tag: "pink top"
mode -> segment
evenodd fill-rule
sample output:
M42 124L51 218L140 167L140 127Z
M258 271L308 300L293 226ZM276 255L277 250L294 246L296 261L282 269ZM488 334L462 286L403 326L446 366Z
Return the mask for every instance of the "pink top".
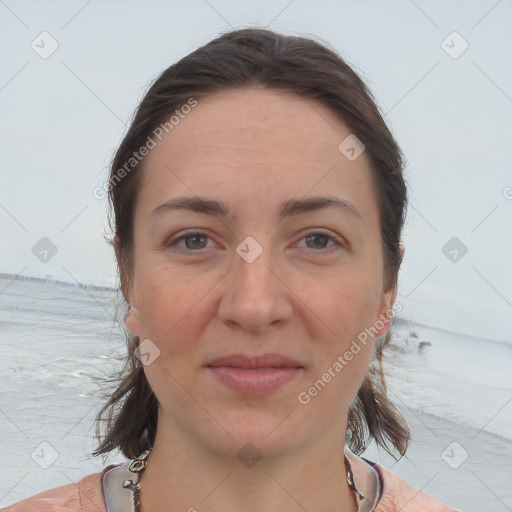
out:
M381 494L374 508L366 508L368 503L358 505L360 510L370 510L377 512L461 512L451 508L427 493L411 486L394 473L378 464L364 460L351 452L346 447L345 452L349 457L352 464L356 461L360 468L354 470L354 482L359 490L366 491L372 487L371 474L375 472L378 490ZM103 468L101 472L91 474L84 477L74 484L70 484L44 491L1 510L5 512L107 512L103 487L103 477L106 472L114 468L122 469L120 464L112 464Z

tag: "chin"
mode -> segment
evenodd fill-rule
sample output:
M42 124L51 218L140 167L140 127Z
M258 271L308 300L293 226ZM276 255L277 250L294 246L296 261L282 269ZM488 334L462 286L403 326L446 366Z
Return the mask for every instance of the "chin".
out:
M224 439L220 442L217 440L212 440L210 447L217 455L230 458L237 459L249 468L252 463L246 463L248 457L255 461L263 458L268 459L281 457L292 452L295 447L295 441L286 435L286 439L279 437L273 439L269 438L266 432L251 431L238 433L232 438Z
M214 440L209 434L207 439L202 438L218 455L241 458L247 456L271 458L279 457L291 452L306 441L307 433L296 425L291 424L285 414L277 415L255 410L243 415L239 415L230 422L224 420L223 425L229 433L224 432L220 433L218 429Z

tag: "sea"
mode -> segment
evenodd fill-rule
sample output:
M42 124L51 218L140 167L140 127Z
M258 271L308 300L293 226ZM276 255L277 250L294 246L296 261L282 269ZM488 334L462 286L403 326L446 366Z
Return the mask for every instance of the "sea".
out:
M99 471L106 465L126 461L120 453L96 458L90 455L96 446L94 419L115 384L114 375L120 370L126 347L119 321L120 309L119 296L114 288L106 286L82 285L49 279L0 274L0 419L2 475L0 482L0 507L4 507L44 490L75 482L87 474ZM512 340L486 339L423 324L397 315L392 326L393 337L385 351L384 366L388 396L410 425L412 438L406 456L395 458L373 443L360 455L389 469L416 487L435 496L456 510L468 512L512 511Z

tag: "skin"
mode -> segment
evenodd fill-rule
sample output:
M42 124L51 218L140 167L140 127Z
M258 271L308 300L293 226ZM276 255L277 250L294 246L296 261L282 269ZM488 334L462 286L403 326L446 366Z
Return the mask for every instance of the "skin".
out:
M141 482L141 499L145 512L200 510L231 512L284 509L290 512L357 510L345 478L343 451L349 406L365 376L375 342L372 338L358 353L306 406L296 398L326 372L365 328L371 327L393 307L396 289L385 290L384 268L376 194L369 160L365 153L351 163L337 148L352 131L325 105L282 92L251 88L223 91L204 99L147 155L134 218L134 264L129 277L128 299L133 308L124 321L132 333L157 345L161 353L144 370L160 405L156 440ZM296 377L277 390L259 397L236 392L222 384L204 365L214 358L241 352L255 354L273 352L298 360L303 368ZM285 200L328 195L351 202L361 217L332 207L279 219L278 209ZM151 214L156 207L177 196L198 196L225 202L233 213L229 218L182 210ZM264 250L251 264L236 254L237 246L250 235ZM261 460L249 469L236 457L238 451L249 441L263 454ZM178 246L165 247L168 242L185 234L186 229L208 236L179 241ZM389 329L389 319L384 316L384 326L375 333L378 338Z

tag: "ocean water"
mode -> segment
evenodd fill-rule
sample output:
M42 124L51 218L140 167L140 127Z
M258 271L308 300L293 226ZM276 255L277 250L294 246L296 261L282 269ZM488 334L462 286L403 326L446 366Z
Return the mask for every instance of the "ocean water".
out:
M467 426L485 431L512 440L512 343L495 340L474 338L468 335L425 326L400 320L393 325L393 341L386 352L385 367L388 382L398 407L403 403L414 409Z
M95 446L93 421L104 401L103 395L112 384L110 377L118 368L126 347L115 318L116 310L115 292L110 288L92 287L35 279L15 279L11 276L0 275L0 354L2 382L0 389L0 411L1 453L5 470L0 486L0 508L47 489L76 481L87 474L98 471L107 464L125 460L121 454L95 458L87 457ZM393 326L393 340L387 350L384 362L389 396L410 423L414 440L406 457L397 462L373 444L363 456L381 463L418 488L422 488L456 508L467 512L512 510L512 345L498 341L482 339L417 324L398 317Z

